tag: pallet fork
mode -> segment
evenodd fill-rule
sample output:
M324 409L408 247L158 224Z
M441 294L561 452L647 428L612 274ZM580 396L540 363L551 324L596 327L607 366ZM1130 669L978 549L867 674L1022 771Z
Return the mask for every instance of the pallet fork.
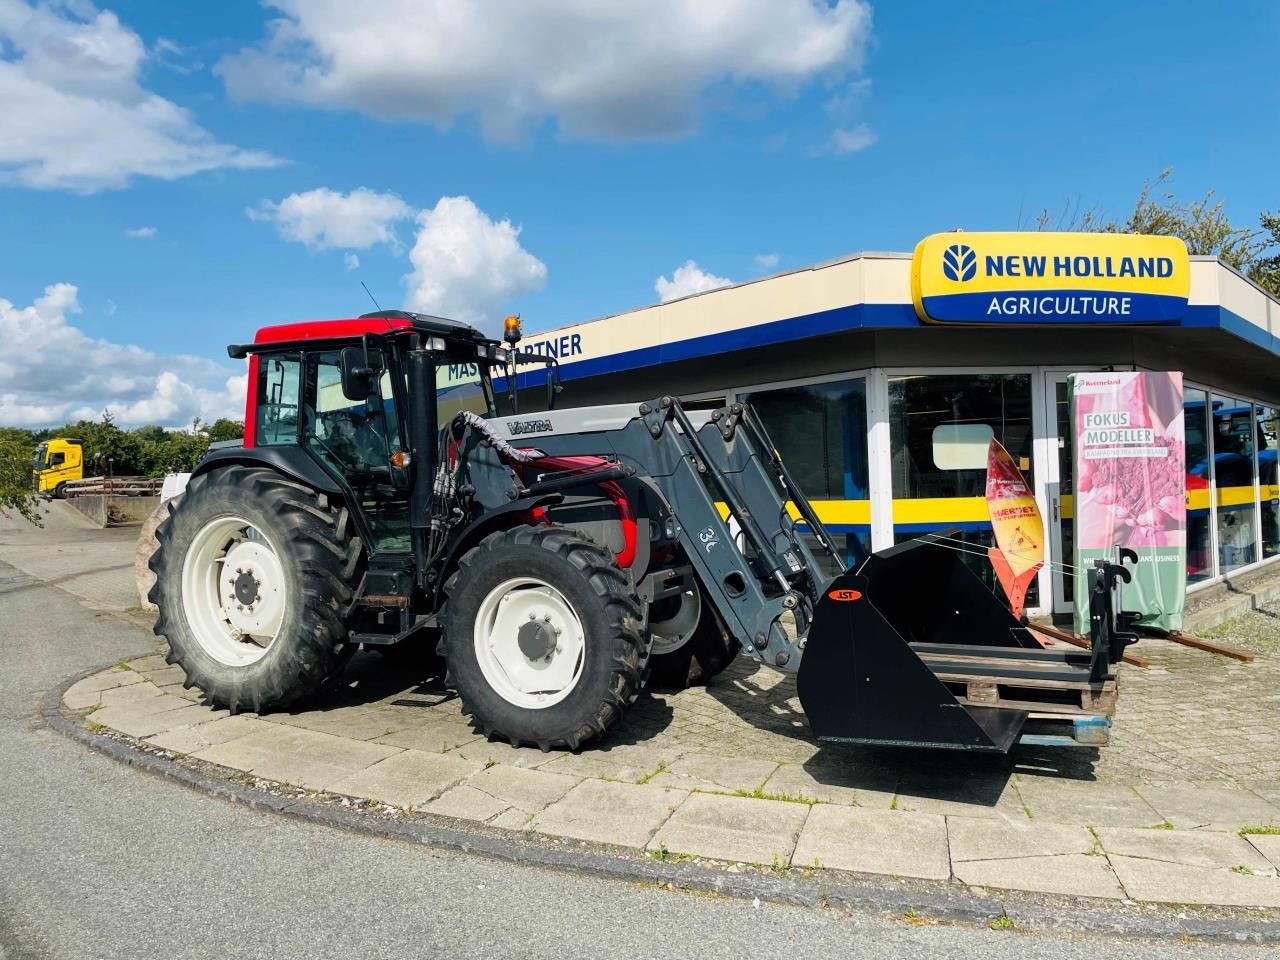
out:
M1043 649L1033 635L941 540L942 535L912 540L872 556L856 571L836 578L816 614L798 676L799 694L814 733L820 740L1005 752L1018 740L1031 714L1090 718L1114 714L1116 695L1114 668L1127 645L1136 641L1132 614L1116 614L1112 606L1116 582L1129 582L1132 573L1123 565L1102 562L1088 571L1091 602L1091 649Z

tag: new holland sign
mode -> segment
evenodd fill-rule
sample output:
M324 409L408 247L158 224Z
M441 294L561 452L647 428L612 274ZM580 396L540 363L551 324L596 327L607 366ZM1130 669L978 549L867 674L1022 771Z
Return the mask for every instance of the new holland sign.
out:
M1178 238L1137 235L1089 233L975 233L955 232L928 236L915 249L912 266L912 294L917 314L925 322L983 324L1026 324L1171 323L1182 318L1189 295L1189 260L1185 244Z

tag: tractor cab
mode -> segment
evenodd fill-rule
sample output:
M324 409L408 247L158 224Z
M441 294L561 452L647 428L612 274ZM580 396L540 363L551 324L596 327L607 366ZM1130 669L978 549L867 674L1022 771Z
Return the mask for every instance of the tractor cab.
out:
M407 554L413 550L411 517L416 476L422 512L430 509L431 482L448 425L463 412L487 420L515 408L515 391L502 398L494 390L494 378L504 377L514 385L516 364L554 364L554 360L513 350L519 339L518 318L510 318L500 342L459 321L396 310L366 314L354 319L290 324L259 329L253 343L228 347L230 357L250 359L244 447L214 452L201 469L213 462L243 460L250 449L300 481L338 493L356 507L354 520L372 554ZM548 375L548 404L553 403L555 377Z

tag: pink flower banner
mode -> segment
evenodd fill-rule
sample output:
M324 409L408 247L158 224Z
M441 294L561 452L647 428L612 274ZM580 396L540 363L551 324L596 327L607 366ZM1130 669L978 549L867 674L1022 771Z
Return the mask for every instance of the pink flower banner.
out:
M1133 583L1123 589L1123 607L1144 613L1141 622L1169 630L1181 629L1185 595L1186 557L1186 479L1182 373L1178 372L1108 372L1075 374L1071 379L1074 467L1074 600L1077 631L1088 632L1087 571L1099 557L1114 560L1117 547L1129 547L1140 556Z

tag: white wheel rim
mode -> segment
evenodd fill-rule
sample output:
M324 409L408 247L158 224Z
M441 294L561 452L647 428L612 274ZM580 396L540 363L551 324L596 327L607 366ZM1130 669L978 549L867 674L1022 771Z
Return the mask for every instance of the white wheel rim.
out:
M649 627L652 638L651 653L658 655L674 652L684 646L692 636L698 626L702 613L700 590L696 588L682 592L680 605L675 614L666 620L658 622L652 622Z
M223 517L209 522L195 535L184 559L182 573L183 607L192 632L203 651L218 662L230 666L246 666L261 660L280 630L288 594L286 579L276 548L258 528L240 517Z
M490 591L480 606L473 630L474 649L481 671L489 685L506 701L517 706L532 709L547 708L564 700L578 684L585 661L585 634L580 620L570 604L558 590L538 578L522 577L505 581Z

